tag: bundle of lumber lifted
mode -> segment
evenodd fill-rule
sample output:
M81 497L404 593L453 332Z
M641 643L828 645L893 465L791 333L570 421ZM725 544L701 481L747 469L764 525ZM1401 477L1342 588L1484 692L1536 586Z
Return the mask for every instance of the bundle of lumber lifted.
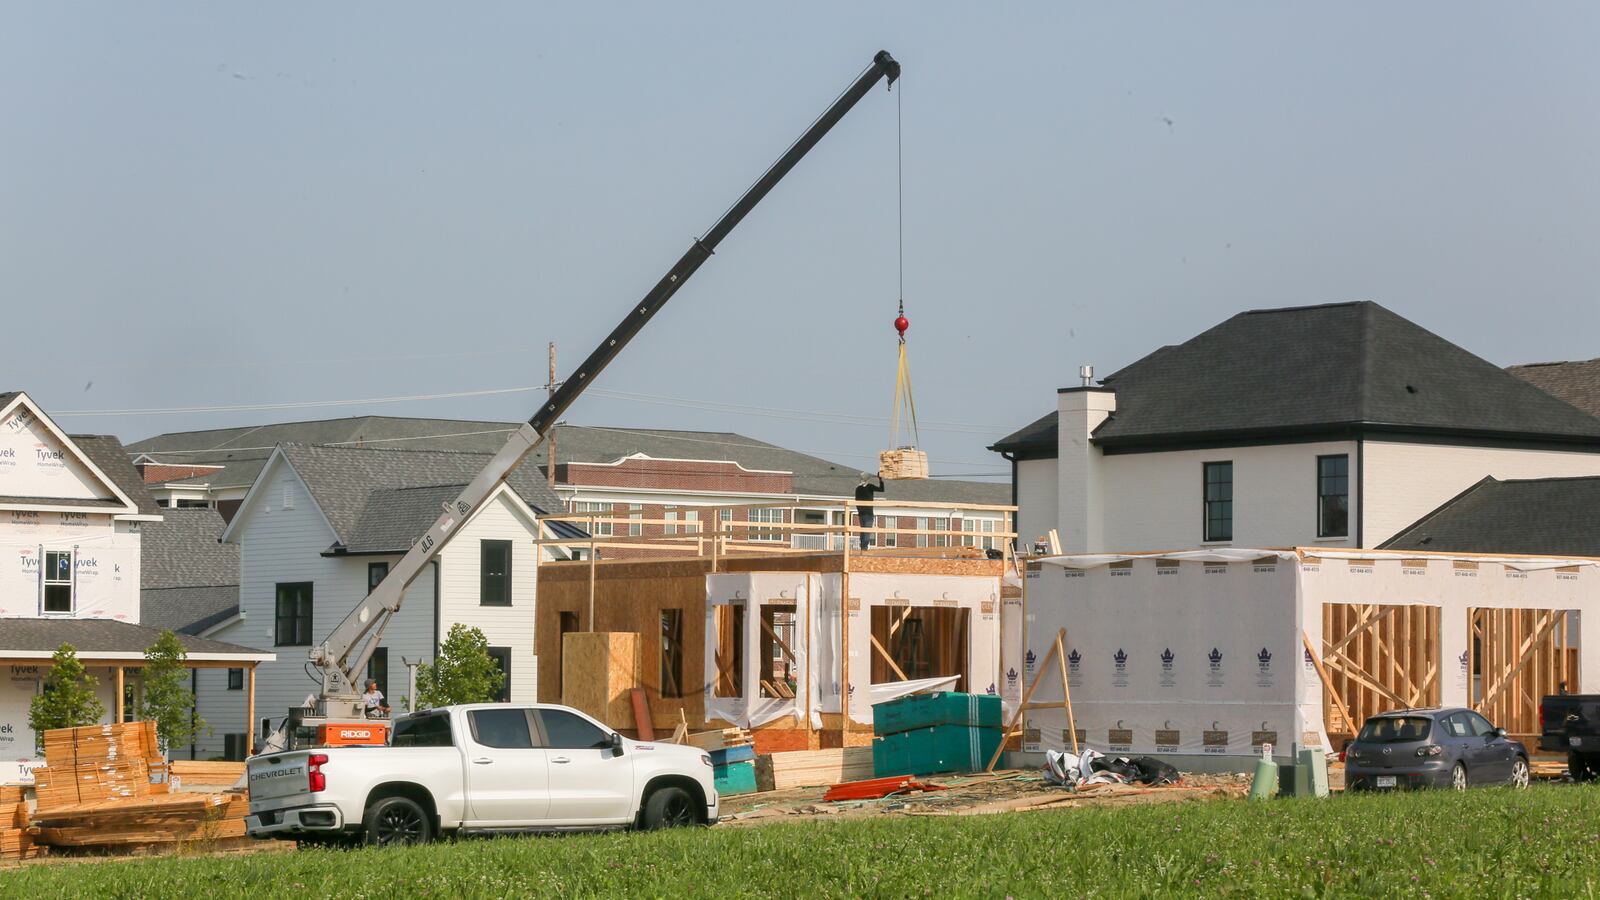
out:
M104 850L136 851L188 841L245 838L244 821L249 801L243 792L203 793L173 793L170 768L159 750L154 722L136 722L47 731L45 735L46 766L35 769L35 805L31 818L34 841L56 847L86 847ZM228 769L237 774L243 767L234 762ZM211 776L225 779L226 772Z

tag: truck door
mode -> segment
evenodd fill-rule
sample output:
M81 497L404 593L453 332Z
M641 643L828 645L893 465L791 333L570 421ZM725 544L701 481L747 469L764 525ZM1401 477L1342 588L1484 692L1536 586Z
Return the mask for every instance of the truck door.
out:
M468 817L472 825L497 827L537 825L545 820L549 807L549 774L545 748L538 746L536 725L530 720L531 710L519 706L467 710L468 734L463 736L463 750L466 756Z
M550 803L548 815L553 824L599 824L628 822L632 817L633 761L611 747L611 733L584 717L563 709L539 708L536 712L543 725L543 734L550 767Z

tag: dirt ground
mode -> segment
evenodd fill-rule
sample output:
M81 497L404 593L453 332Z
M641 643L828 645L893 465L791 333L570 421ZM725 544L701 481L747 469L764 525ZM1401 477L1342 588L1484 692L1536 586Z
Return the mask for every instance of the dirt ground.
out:
M987 775L936 777L920 779L945 790L906 793L875 800L823 802L827 787L803 788L748 794L723 798L721 827L740 827L761 824L882 815L945 816L997 814L1029 810L1092 806L1121 806L1153 803L1242 798L1249 792L1249 776L1185 774L1180 785L1149 787L1134 785L1101 785L1075 792L1048 782L1037 772L1012 770Z

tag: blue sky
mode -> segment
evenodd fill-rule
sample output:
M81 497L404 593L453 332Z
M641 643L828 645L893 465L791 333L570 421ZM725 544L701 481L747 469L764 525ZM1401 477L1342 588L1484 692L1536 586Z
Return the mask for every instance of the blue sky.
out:
M9 327L2 388L27 390L56 414L449 394L543 384L546 342L559 343L564 374L881 47L904 63L905 298L922 434L937 474L1004 471L985 444L1043 413L1084 362L1104 373L1246 309L1372 298L1496 363L1599 357L1600 69L1592 63L1600 9L1588 4L799 4L0 4L0 15L0 281ZM894 382L896 97L873 92L734 233L597 385L616 394L584 396L568 417L579 424L733 430L862 465L884 444ZM163 431L366 413L517 420L532 413L533 394L502 394L336 407L60 417L66 427L136 439Z

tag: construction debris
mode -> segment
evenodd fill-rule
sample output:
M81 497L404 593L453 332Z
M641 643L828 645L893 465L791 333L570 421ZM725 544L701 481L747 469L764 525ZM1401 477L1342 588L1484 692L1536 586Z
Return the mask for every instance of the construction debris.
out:
M880 778L837 784L830 788L823 797L824 801L833 802L851 800L878 799L897 794L913 791L933 791L946 790L946 787L928 782L918 782L914 776L906 775Z
M827 786L845 782L874 778L873 751L872 747L847 747L833 749L781 752L757 757L755 767L756 781L761 790L780 790L803 787Z

